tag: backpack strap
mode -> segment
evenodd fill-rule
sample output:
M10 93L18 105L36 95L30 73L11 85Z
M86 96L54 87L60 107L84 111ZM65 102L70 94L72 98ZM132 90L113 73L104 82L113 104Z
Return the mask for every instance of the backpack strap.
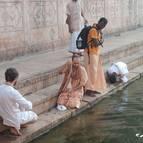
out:
M87 48L88 60L88 64L90 64L90 56L89 47ZM91 42L91 45L93 40L89 40L91 41L87 42L88 46ZM93 28L96 28L92 26L90 30ZM88 34L89 34L89 33L88 32Z
M90 57L89 48L87 48L88 60L88 64L90 64Z
M99 30L96 28L96 29L98 33L99 36L99 33L101 37L100 40L98 40L100 44L100 46L104 47L103 46L103 40L104 42L103 37L103 33Z

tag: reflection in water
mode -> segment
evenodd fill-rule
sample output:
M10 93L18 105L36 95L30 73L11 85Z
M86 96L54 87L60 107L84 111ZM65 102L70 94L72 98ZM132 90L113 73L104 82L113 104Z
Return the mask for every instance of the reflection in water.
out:
M123 112L125 109L127 105L125 104L128 104L128 90L123 90L121 98L121 102L119 104L116 109L117 112Z
M143 138L137 137L136 134L138 134L142 135L143 133L143 83L143 79L140 80L132 84L122 91L120 91L117 93L104 100L98 104L93 108L70 120L58 127L52 130L52 131L36 140L31 143L143 143Z

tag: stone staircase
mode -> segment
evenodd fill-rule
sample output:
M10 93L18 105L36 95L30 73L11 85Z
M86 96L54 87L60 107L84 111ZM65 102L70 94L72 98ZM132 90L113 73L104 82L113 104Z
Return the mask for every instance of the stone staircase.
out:
M57 96L57 92L60 86L60 83L62 76L57 75L59 70L65 62L71 58L71 55L66 51L66 47L62 49L57 51L37 53L29 56L25 56L17 58L11 61L7 61L0 63L0 81L4 82L3 76L5 71L9 67L16 67L20 74L20 78L18 83L17 88L28 100L32 101L33 105L33 109L39 116L39 121L33 124L29 125L29 127L23 130L23 137L14 138L6 135L0 136L0 139L8 141L8 143L21 143L30 141L36 137L44 133L49 131L50 129L63 122L67 119L92 106L97 102L102 99L108 94L121 88L126 85L120 85L116 86L110 85L108 91L101 96L96 98L84 97L82 105L79 110L72 110L64 112L59 112L54 108L56 104ZM111 61L123 61L128 64L128 66L131 72L129 76L130 80L129 82L139 77L139 73L143 73L143 38L142 40L143 34L143 28L141 28L136 30L128 32L122 33L118 36L114 36L106 37L104 47L106 47L102 49L102 55L105 71L109 65ZM0 132L7 128L0 124ZM83 59L81 57L81 62Z

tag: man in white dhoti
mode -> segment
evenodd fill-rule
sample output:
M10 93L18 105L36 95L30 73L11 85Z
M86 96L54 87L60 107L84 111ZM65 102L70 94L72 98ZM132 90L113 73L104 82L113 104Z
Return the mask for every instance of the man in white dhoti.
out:
M38 118L38 117L35 112L30 111L28 111L32 109L32 104L31 102L26 100L14 87L15 86L17 82L18 76L19 75L16 69L14 68L8 68L5 73L5 77L6 83L1 85L0 86L0 116L1 116L3 120L3 124L10 127L10 130L12 134L17 135L21 135L20 129L21 125L24 125L30 122L36 121Z
M129 72L127 66L124 62L119 62L115 63L112 63L112 64L107 71L107 73L110 83L112 83L121 82L126 83L128 80L127 76Z
M83 11L80 4L80 0L70 0L70 1L67 5L67 10L66 12L67 16L66 23L68 24L69 32L71 35L70 40L69 47L68 51L74 54L78 54L82 52L84 51L82 50L77 49L76 44L76 40L80 32L81 28L81 17L85 18L84 19L84 22L87 23L87 21L84 16Z

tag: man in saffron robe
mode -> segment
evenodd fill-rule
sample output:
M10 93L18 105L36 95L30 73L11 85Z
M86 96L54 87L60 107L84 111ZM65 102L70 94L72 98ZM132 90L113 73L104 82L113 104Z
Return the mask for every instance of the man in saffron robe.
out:
M67 62L63 67L60 72L60 74L64 74L64 79L60 88L59 91L58 95L59 95L57 103L57 108L60 110L66 110L68 108L79 108L81 103L82 98L84 93L84 87L87 81L87 75L86 71L84 67L80 65L79 58L77 55L73 55L72 60L72 61Z

